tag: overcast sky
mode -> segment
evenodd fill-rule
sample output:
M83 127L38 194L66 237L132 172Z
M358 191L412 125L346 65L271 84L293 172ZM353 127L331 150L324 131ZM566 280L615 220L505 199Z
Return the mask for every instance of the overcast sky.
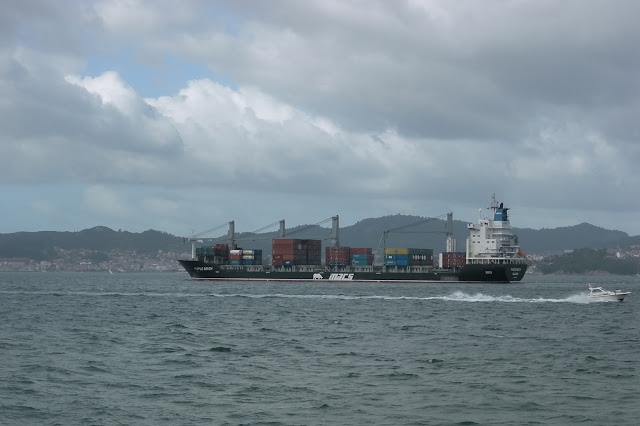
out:
M156 229L184 237L235 220L236 231L252 231L284 218L288 226L315 223L338 214L343 227L366 218L400 213L430 217L453 211L455 219L475 221L494 195L510 207L511 226L540 229L587 223L640 235L640 1L540 0L494 1L406 0L203 1L81 0L41 1L3 0L0 17L0 234L22 231L76 231L100 225L135 232Z

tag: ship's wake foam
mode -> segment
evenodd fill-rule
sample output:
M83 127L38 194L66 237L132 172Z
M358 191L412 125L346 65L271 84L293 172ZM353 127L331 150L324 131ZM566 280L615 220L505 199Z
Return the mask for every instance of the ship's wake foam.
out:
M317 299L320 300L381 300L398 301L404 300L427 301L476 302L480 303L484 302L517 303L574 303L581 304L596 303L601 301L591 299L585 294L578 294L559 299L551 298L522 298L509 295L500 295L496 296L479 293L473 294L468 294L461 291L457 291L449 295L420 297L412 296L359 295L331 294L282 294L278 293L272 294L209 294L213 297L230 297L265 298Z
M492 302L515 303L573 303L584 304L596 302L598 301L590 298L585 294L577 294L562 298L545 298L541 297L533 298L527 298L515 297L508 295L493 296L480 293L473 295L467 294L458 290L450 296L446 296L441 299L446 300L472 302Z

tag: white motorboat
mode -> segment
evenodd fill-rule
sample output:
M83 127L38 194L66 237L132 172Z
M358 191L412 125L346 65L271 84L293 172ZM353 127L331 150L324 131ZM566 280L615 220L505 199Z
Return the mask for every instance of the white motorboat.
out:
M626 296L630 294L630 292L624 292L621 290L617 290L613 291L605 290L601 287L593 287L592 285L588 284L589 293L588 296L595 299L603 300L618 301L622 302Z

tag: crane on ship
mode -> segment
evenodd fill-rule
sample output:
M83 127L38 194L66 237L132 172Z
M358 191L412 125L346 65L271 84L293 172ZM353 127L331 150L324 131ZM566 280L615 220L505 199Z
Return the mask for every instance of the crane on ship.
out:
M235 229L235 221L229 221L229 222L194 234L189 237L183 238L183 243L191 242L192 246L192 259L195 259L196 243L201 243L225 240L235 244L236 240ZM332 220L332 229L330 237L325 239L330 239L330 246L339 246L339 218L337 215L310 225L306 225L287 233L287 237L303 232L311 228L325 224ZM276 225L279 225L278 238L285 238L285 220L283 219L252 231L246 234L257 234L262 233ZM226 226L230 227L228 233L224 236L212 238L205 238L205 236ZM271 237L254 238L240 237L241 241L252 241L270 239Z
M329 245L333 247L339 246L339 216L337 215L328 218L316 223L308 225L305 225L288 233L286 237L303 232L311 228L325 224L331 221L332 223L332 228L331 233L329 238L324 238L324 240L329 239L330 241ZM279 238L284 238L284 230L282 230L282 234Z
M383 231L380 242L376 251L376 253L380 253L381 246L383 254L386 248L387 240L390 233L425 233L446 234L447 238L446 243L446 251L451 252L456 250L456 242L453 233L453 213L451 212L438 216L426 218L413 223L392 228ZM430 221L442 219L446 214L445 231L432 231L410 230L408 229L430 222Z
M186 243L187 241L191 242L192 248L192 253L191 258L195 260L195 247L196 243L201 242L216 241L224 237L208 238L204 238L204 236L218 230L228 226L229 230L227 234L228 239L234 242L235 240L234 221L230 221L227 223L225 223L213 228L208 229L197 233L193 233L190 237L183 238L183 243Z

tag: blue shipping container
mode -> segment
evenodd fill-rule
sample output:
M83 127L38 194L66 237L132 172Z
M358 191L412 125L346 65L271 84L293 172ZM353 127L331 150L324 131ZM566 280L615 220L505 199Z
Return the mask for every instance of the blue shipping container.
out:
M352 254L351 257L352 260L367 260L368 256L367 254Z

